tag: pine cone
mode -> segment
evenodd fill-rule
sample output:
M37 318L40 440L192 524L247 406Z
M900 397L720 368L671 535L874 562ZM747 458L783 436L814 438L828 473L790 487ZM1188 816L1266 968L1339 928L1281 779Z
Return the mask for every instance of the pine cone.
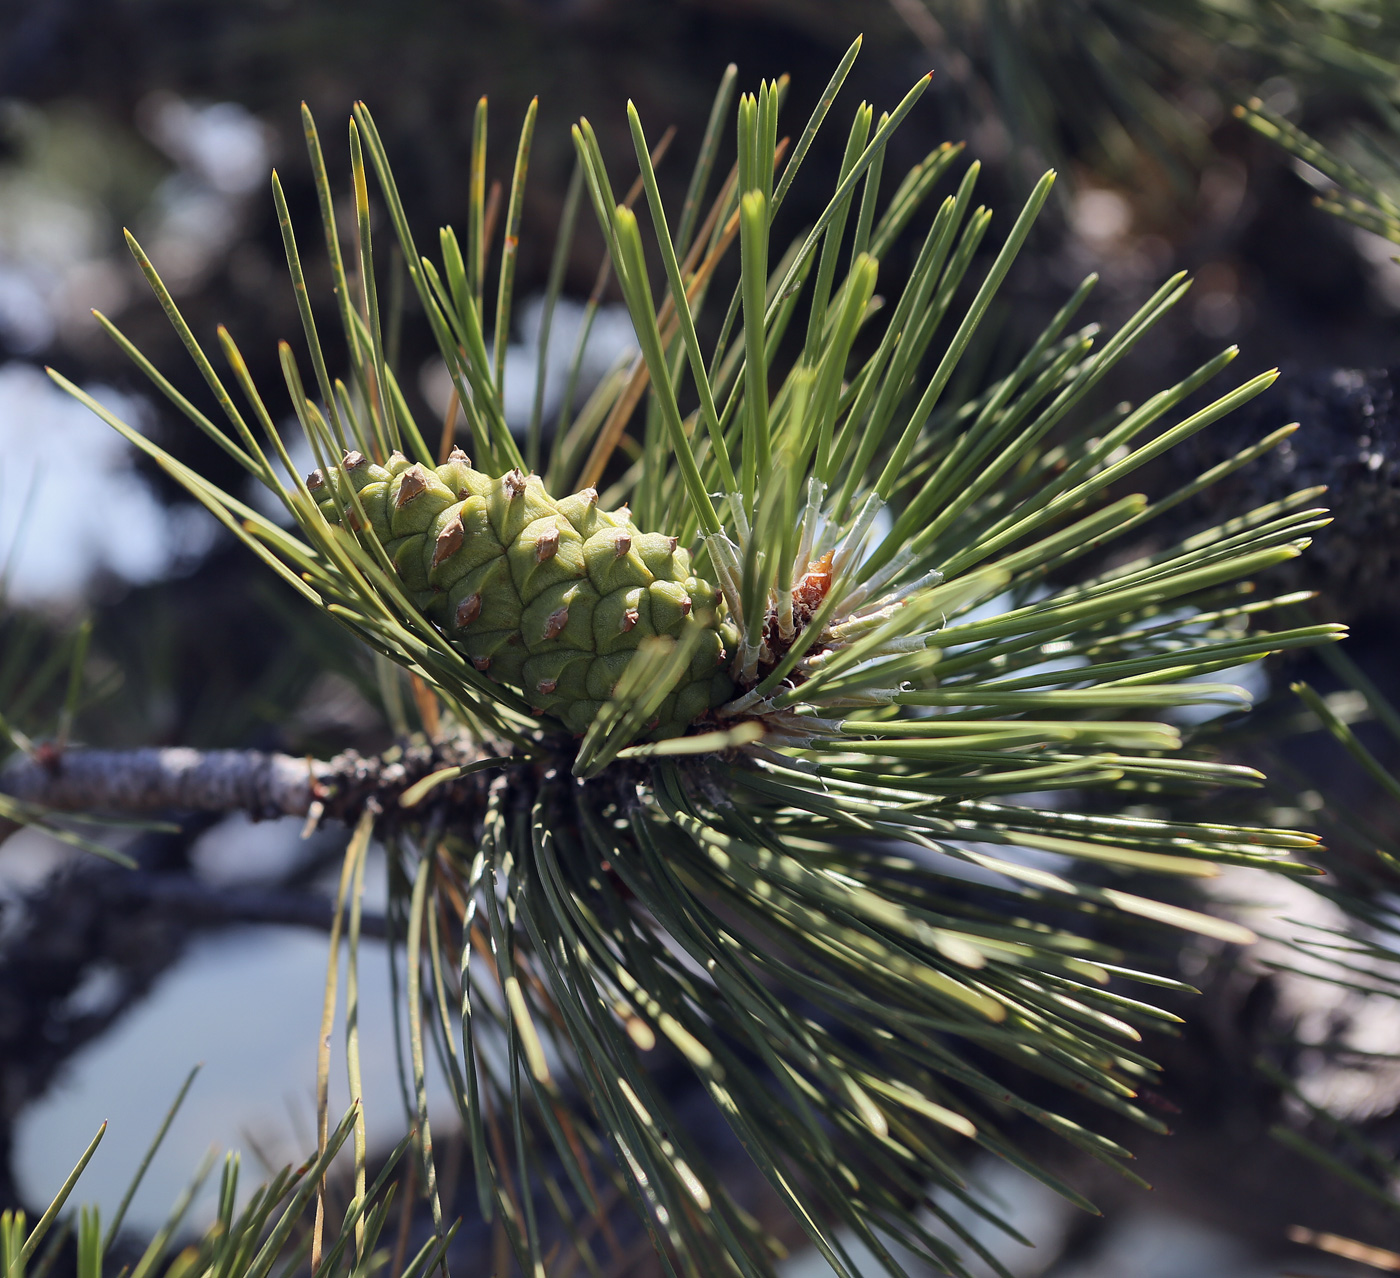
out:
M345 455L345 474L314 472L307 480L328 522L354 524L358 518L345 487L345 475L416 606L480 669L581 735L612 691L642 639L652 635L679 637L690 628L703 629L690 668L660 706L649 737L678 736L696 717L733 696L733 685L724 668L726 645L722 597L712 584L691 574L690 554L672 537L638 530L625 509L603 511L593 488L556 501L537 476L513 470L498 478L476 471L462 449L454 449L448 462L435 468L411 463L397 451L379 466L356 451Z

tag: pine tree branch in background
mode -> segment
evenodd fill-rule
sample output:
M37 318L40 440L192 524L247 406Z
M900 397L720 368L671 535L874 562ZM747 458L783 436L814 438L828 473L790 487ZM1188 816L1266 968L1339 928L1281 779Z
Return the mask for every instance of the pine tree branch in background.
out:
M128 873L113 872L103 886L111 906L128 908L151 907L179 912L186 925L213 925L227 924L291 926L329 933L334 915L334 901L323 893L268 884L242 886L210 885L183 873L157 873L139 871ZM361 936L384 940L389 933L383 914L364 913L361 918Z

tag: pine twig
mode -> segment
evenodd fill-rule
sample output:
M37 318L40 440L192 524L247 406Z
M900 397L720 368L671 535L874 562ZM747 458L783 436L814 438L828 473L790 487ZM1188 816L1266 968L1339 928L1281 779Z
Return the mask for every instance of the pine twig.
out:
M459 804L476 799L480 786L475 772L490 759L475 752L466 757L450 743L395 750L385 756L365 757L348 750L326 761L271 752L226 750L204 751L176 747L128 750L43 750L19 759L0 772L0 794L49 811L132 815L166 811L244 813L257 820L288 816L353 821L371 802L385 812L393 812L410 789L429 778L442 777L444 784L431 786L431 801Z
M20 761L0 774L0 790L14 798L59 811L138 813L171 810L223 812L243 811L257 819L308 814L317 784L331 778L335 765L259 751L209 751L172 747L123 751L81 750L43 753Z

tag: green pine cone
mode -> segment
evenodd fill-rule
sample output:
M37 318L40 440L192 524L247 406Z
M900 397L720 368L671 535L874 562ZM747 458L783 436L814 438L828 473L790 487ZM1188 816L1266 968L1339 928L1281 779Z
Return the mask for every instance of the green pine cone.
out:
M575 734L583 733L618 681L641 640L654 634L679 638L690 627L704 630L687 674L660 706L648 735L657 739L681 734L701 714L733 696L733 685L725 670L726 636L721 593L691 573L690 554L672 537L638 530L625 509L602 511L593 488L556 501L535 475L514 470L498 478L473 470L463 450L454 449L449 461L435 468L412 463L396 451L380 466L353 451L343 464L358 500L416 605L479 670L523 694L531 705L558 718ZM328 522L353 524L357 517L339 469L326 476L318 469L307 480Z

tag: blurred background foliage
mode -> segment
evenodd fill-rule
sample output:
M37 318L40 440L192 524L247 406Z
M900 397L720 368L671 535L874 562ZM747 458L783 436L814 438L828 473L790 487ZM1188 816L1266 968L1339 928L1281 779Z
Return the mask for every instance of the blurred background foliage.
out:
M147 432L222 484L236 482L224 459L143 397L135 373L87 315L99 306L187 393L203 391L120 243L124 224L140 235L201 339L227 323L260 383L277 381L275 339L299 327L265 177L278 164L294 221L315 220L315 194L300 154L299 100L308 101L328 134L358 98L371 103L421 241L466 215L471 114L487 94L493 128L488 180L508 180L516 125L533 95L541 98L515 288L523 300L542 292L573 159L567 123L586 114L609 158L629 155L625 101L692 155L725 65L738 62L741 88L782 72L793 76L785 122L804 119L851 37L867 39L846 91L888 109L914 77L932 66L934 86L891 148L888 172L902 172L944 138L963 139L984 165L987 203L1010 208L1046 160L1067 178L1010 279L998 330L1007 338L1036 331L1087 269L1101 273L1097 316L1121 320L1175 268L1196 274L1194 293L1117 372L1112 395L1135 400L1234 341L1243 346L1241 377L1279 363L1286 374L1274 391L1162 469L1165 488L1292 419L1306 429L1214 498L1241 510L1308 483L1328 483L1342 518L1299 565L1296 585L1319 591L1318 613L1353 624L1350 658L1380 699L1400 696L1394 641L1400 595L1392 529L1400 528L1400 272L1383 223L1340 221L1314 205L1321 169L1235 117L1233 105L1257 95L1270 115L1334 146L1374 179L1400 81L1400 9L1384 0L1340 6L1316 0L676 0L402 0L264 0L220 7L197 0L20 0L0 7L0 457L0 713L44 734L64 715L67 640L84 617L93 630L72 732L83 742L375 751L391 741L373 672L339 635L299 607L174 491L47 387L41 363L122 402ZM1167 1058L1179 1133L1170 1141L1140 1140L1143 1173L1162 1189L1151 1208L1126 1185L1088 1189L1142 1232L1047 1214L1040 1267L1017 1272L1094 1278L1144 1264L1164 1230L1186 1259L1152 1274L1254 1273L1291 1226L1346 1228L1393 1246L1393 1228L1295 1148L1280 1152L1270 1128L1319 1122L1295 1092L1326 1108L1344 1012L1276 965L1230 960L1193 942L1174 961L1207 992ZM237 909L170 907L169 884L203 874L198 828L131 833L123 846L168 896L114 893L112 873L13 842L0 851L0 1206L23 1199L14 1129L74 1057L133 1011L206 930L275 916L265 899ZM1272 700L1251 724L1204 726L1235 759L1268 759L1285 784L1238 818L1306 824L1341 809L1376 842L1397 839L1397 809L1345 752L1317 748L1325 716L1302 721L1288 682L1308 679L1393 776L1400 745L1377 726L1350 673L1303 658L1269 672ZM1400 1142L1400 1091L1383 1059L1400 1049L1400 1014L1367 1009L1380 1037L1348 1048L1353 1092L1335 1109L1391 1154ZM782 212L790 231L811 222L842 158L829 138ZM315 889L335 843L290 854L265 876L276 889ZM602 241L584 218L563 291L580 302L593 290ZM433 339L409 310L398 338L407 368L428 363ZM1359 867L1345 886L1360 899L1393 901L1391 879ZM1193 1253L1192 1229L1219 1231L1242 1250ZM689 164L660 163L665 198L677 201ZM437 411L431 379L407 387L419 412ZM630 334L603 327L598 365ZM883 263L892 293L911 258ZM110 969L121 979L93 996L92 973ZM999 345L988 342L981 364L995 372ZM1307 911L1290 897L1270 917ZM513 339L530 352L528 319Z

